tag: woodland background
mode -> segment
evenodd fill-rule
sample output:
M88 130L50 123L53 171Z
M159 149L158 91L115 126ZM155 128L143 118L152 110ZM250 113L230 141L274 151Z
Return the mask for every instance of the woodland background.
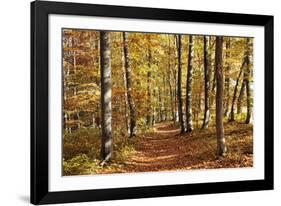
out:
M89 30L63 29L63 36L64 116L64 147L63 154L65 175L123 172L134 171L156 171L170 169L208 168L227 167L239 167L252 166L252 161L253 77L253 38L248 38L163 34L124 32L104 32ZM229 155L221 160L210 156L209 152L213 151L215 138L217 141L217 155L226 156L228 142L230 150ZM175 131L179 126L179 136L198 138L183 142L178 137L172 138L177 135ZM179 148L180 143L187 146ZM217 139L213 133L215 127ZM136 157L142 155L142 159ZM190 145L201 145L196 147Z

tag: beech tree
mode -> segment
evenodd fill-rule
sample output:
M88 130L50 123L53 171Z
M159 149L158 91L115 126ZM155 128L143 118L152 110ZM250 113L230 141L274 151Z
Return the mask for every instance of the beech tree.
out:
M112 96L111 85L111 58L110 53L111 55L110 48L110 33L108 32L102 32L104 31L100 32L100 59L101 67L100 65L101 71L101 122L102 132L101 151L101 155L104 162L109 160L112 156L112 150L113 146L112 141L112 127L111 123L112 119L112 111L111 100Z
M189 39L188 54L187 72L186 89L186 128L186 132L189 132L193 130L192 113L192 89L193 71L193 59L194 55L193 46L193 36L191 35L189 35Z
M251 76L246 76L249 74L250 75L250 72L248 73L246 72L250 71L249 68L250 70L249 60L248 49L249 51L248 44L249 43L245 44L244 45L244 49L242 63L240 69L239 68L239 73L236 80L233 95L231 107L231 111L230 114L229 121L234 121L235 119L235 113L237 97L238 89L240 80L243 74L244 74L244 78L243 81L245 81L245 85L247 84L246 81L247 78ZM249 89L249 97L250 95L251 96L251 92ZM243 89L243 84L242 82L242 88L240 89ZM249 100L251 99L251 97L250 96ZM249 87L250 89L250 85L249 83ZM249 106L251 106L250 103ZM241 96L240 98L242 98ZM250 109L249 111L251 111ZM243 93L243 90L242 91Z
M130 133L129 135L132 139L132 137L136 136L137 129L136 116L136 110L134 101L132 93L132 79L131 75L132 72L130 63L130 59L128 41L128 34L127 32L123 32L123 37L124 51L126 78L127 92L127 96L130 113Z
M124 114L125 124L126 130L128 134L130 133L130 129L128 119L129 116L128 111L128 102L127 89L126 72L124 60L125 59L124 54L124 47L120 47L120 51L121 63L122 69L123 75L122 73L123 79L124 95ZM120 43L122 46L123 42L123 33L120 33Z
M223 117L223 105L224 85L224 78L223 74L222 57L223 37L218 36L220 37L216 37L216 43L215 58L215 62L216 82L216 124L217 144L217 154L220 156L226 155L225 154L227 150L225 142L224 132Z
M210 37L206 36L204 36L204 78L205 88L204 92L205 96L204 109L204 118L202 128L208 128L209 123L210 119L210 99L209 95L210 91L210 82L211 70L210 51L209 52Z
M182 93L182 39L181 35L178 35L177 41L178 40L177 44L178 54L178 85L177 89L178 95L178 106L179 120L181 128L181 133L185 132L186 131L183 114L183 110Z
M226 38L225 48L226 52L225 56L226 60L225 77L225 95L224 101L225 105L224 110L225 108L224 115L227 117L229 113L229 109L230 95L230 73L231 69L230 62L230 38Z
M153 124L153 119L152 114L153 116L152 105L152 94L151 87L152 83L151 79L152 77L151 66L152 58L151 45L149 44L148 47L148 55L147 59L149 71L148 69L147 74L147 94L148 98L147 107L147 123L148 127L151 127ZM148 40L150 44L150 37L149 35Z
M171 42L170 37L171 36L167 35L168 41L168 52L167 50L168 57L167 62L168 60L168 84L169 88L170 104L170 110L172 118L175 124L176 120L174 106L174 91L172 87L173 81L173 75L171 59L171 53L172 55L171 48Z
M246 87L247 99L247 116L245 122L247 124L251 123L252 121L253 104L252 87L251 71L250 56L250 50L249 52L251 45L250 38L247 38L246 41L245 61L246 66L244 74L244 78Z
M241 114L242 110L242 104L245 94L246 84L245 75L244 77L241 88L240 89L239 96L237 102L237 114Z

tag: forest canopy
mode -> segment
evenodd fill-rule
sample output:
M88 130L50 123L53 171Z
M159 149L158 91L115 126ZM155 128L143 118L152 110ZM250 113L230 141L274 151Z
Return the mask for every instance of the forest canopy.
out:
M72 29L63 29L62 37L63 47L63 169L64 175L151 171L200 168L240 167L252 166L253 140L252 130L253 112L253 38L245 37L211 36L206 35L168 34L128 32L118 32Z

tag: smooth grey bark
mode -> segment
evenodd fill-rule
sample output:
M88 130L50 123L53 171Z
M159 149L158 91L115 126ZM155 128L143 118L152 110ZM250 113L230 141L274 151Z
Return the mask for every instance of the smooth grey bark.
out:
M246 52L245 56L246 66L244 73L244 77L245 81L247 98L247 115L245 123L248 124L252 123L253 103L253 96L251 75L250 56L250 38L247 38L246 43Z
M204 118L202 128L208 128L210 119L210 95L209 97L210 89L210 79L211 73L210 56L209 45L210 37L204 36L204 71L205 87L204 94L205 98L204 107Z
M126 71L124 63L124 51L122 47L121 48L121 52L120 50L121 58L123 73L124 90L124 110L125 114L124 114L126 130L128 133L128 135L130 131L129 128L129 124L128 120L129 116L128 111L128 103L127 88L126 75ZM121 46L123 42L123 37L121 32Z
M127 32L123 32L124 53L125 61L126 78L127 90L127 95L130 113L130 132L129 137L133 137L136 136L137 129L136 118L136 110L134 100L132 94L132 80L131 76L132 71L130 63L129 47L128 42L128 34Z
M187 70L186 89L186 132L190 132L193 130L192 111L192 89L193 71L193 66L194 48L193 50L194 45L193 41L194 37L191 35L189 35L189 39L188 54Z
M217 145L217 155L222 156L227 152L227 148L226 147L224 134L223 115L223 105L224 85L224 78L222 62L222 55L223 37L219 36L216 39L215 61L216 81L216 88L217 86L216 93L216 125Z
M231 69L230 67L231 67L229 60L230 56L230 38L227 38L226 41L226 53L225 58L226 56L226 61L225 78L225 99L224 104L225 102L225 107L224 116L226 116L227 117L229 113L229 109L230 93L230 78L229 74Z
M103 162L110 160L112 156L113 147L112 140L112 110L111 101L112 97L111 82L111 57L110 45L111 47L110 33L108 32L100 32L100 53L101 75L101 119L102 125L101 123L102 131L101 152L101 156L103 160Z

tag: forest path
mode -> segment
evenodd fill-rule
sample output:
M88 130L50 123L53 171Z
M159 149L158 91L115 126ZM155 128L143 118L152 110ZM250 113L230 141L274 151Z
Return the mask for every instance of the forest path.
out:
M126 164L128 170L139 171L139 172L146 171L153 171L173 169L181 166L177 163L182 159L186 152L181 151L181 147L180 146L184 140L177 135L180 130L172 126L170 122L165 122L163 123L159 123L155 125L155 132L147 133L141 137L137 137L135 149L137 149L135 153Z
M237 123L232 124L230 123L226 125L226 136L228 140L230 151L228 157L217 158L216 153L216 138L215 129L213 126L207 130L196 130L190 133L182 135L179 135L180 130L170 122L164 122L155 125L155 132L146 133L136 138L135 145L135 152L129 159L125 161L122 172L140 172L153 171L174 170L200 168L240 167L247 167L252 166L252 128L246 125L242 124L237 127ZM242 141L240 137L244 137Z

